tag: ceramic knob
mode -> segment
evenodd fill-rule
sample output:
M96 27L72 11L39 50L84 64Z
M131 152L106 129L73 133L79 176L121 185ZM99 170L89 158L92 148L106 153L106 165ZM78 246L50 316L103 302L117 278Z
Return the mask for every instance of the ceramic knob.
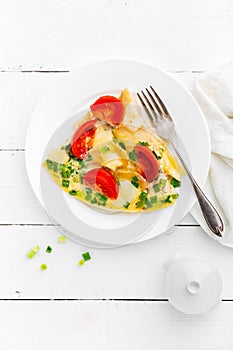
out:
M216 267L211 263L201 258L184 256L177 254L163 265L166 269L165 282L165 288L168 300L177 309L182 312L190 314L196 314L203 313L209 310L221 300L222 284L222 279L220 274Z

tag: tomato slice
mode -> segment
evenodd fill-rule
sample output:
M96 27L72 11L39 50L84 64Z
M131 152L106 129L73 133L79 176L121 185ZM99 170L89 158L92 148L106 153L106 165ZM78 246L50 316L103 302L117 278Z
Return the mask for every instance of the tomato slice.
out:
M112 173L106 169L102 168L97 168L89 171L84 175L83 180L84 184L87 185L111 199L113 200L117 199L119 193L119 189L118 184L116 179Z
M145 146L141 145L138 145L134 148L137 160L137 163L140 169L141 174L148 182L152 181L156 176L157 178L159 166L157 160L151 150Z
M96 129L95 124L97 121L97 119L93 119L86 122L80 126L74 134L72 138L71 145L71 150L74 155L78 158L80 159L84 159L87 155L88 152L91 147L92 149Z
M120 100L117 98L113 96L103 96L98 99L90 106L91 110L95 117L97 117L102 120L108 123L113 125L118 124L123 120L124 114L124 107Z

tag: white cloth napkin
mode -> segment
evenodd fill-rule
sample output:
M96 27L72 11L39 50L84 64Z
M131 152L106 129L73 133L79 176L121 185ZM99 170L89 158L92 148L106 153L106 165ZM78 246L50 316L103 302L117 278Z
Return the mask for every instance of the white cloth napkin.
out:
M219 238L211 233L202 215L198 203L191 209L191 213L201 226L208 233L214 238L220 240L222 244L233 247L233 62L229 62L213 72L208 73L201 79L197 81L195 88L194 95L202 109L204 113L209 129L211 141L211 150L212 148L210 169L207 181L205 186L204 191L213 204L218 209L224 220L226 230L223 238Z

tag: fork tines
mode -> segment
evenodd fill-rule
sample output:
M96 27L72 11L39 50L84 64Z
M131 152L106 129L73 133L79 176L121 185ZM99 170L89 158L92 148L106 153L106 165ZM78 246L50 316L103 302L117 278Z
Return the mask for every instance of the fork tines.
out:
M171 118L168 111L166 107L161 99L158 94L152 86L150 86L150 91L147 87L146 90L145 88L146 92L145 94L142 90L141 92L141 96L138 92L137 95L147 115L151 121L153 123L158 120L159 117L166 117L170 119L172 119Z

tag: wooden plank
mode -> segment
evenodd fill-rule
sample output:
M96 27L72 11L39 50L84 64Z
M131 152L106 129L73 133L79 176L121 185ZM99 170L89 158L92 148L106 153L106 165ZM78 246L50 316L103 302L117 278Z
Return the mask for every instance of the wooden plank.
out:
M233 299L233 284L232 273L233 259L232 250L223 247L209 237L199 227L180 227L175 232L161 236L147 242L111 250L97 250L83 247L70 241L63 244L57 242L58 233L54 227L20 226L0 226L0 255L1 277L0 299L80 299L167 299L163 287L163 282L165 274L164 263L177 252L188 255L199 256L213 262L219 269L222 275L224 284L222 299ZM93 258L80 268L77 264L83 252L88 250ZM35 245L39 245L42 250L31 260L26 257L26 253ZM53 248L53 252L49 254L44 252L48 244ZM45 271L41 271L40 266L44 262L49 268Z
M0 302L1 311L0 318L1 334L0 345L3 350L22 349L46 350L53 349L82 349L91 350L95 349L140 350L144 348L164 350L178 349L183 350L220 350L228 350L233 348L233 339L232 335L233 327L232 317L233 309L233 302L223 303L205 315L197 316L183 315L171 307L168 303L150 302L84 302L77 302Z
M51 224L44 210L39 203L32 190L26 172L24 160L24 151L0 151L0 164L3 164L0 174L0 224L9 224L7 223L16 224ZM189 216L182 222L185 224L192 224L196 222Z
M26 0L13 0L1 2L0 7L0 45L1 49L0 70L45 70L49 69L58 70L72 69L79 64L84 64L91 61L118 57L149 62L170 70L201 70L209 68L210 64L216 64L232 58L233 54L233 47L229 44L232 38L233 22L233 9L231 0L180 1L176 3L172 0L143 1L131 0L101 0L97 1L89 0L84 1L70 0L65 2L56 0L33 2Z

